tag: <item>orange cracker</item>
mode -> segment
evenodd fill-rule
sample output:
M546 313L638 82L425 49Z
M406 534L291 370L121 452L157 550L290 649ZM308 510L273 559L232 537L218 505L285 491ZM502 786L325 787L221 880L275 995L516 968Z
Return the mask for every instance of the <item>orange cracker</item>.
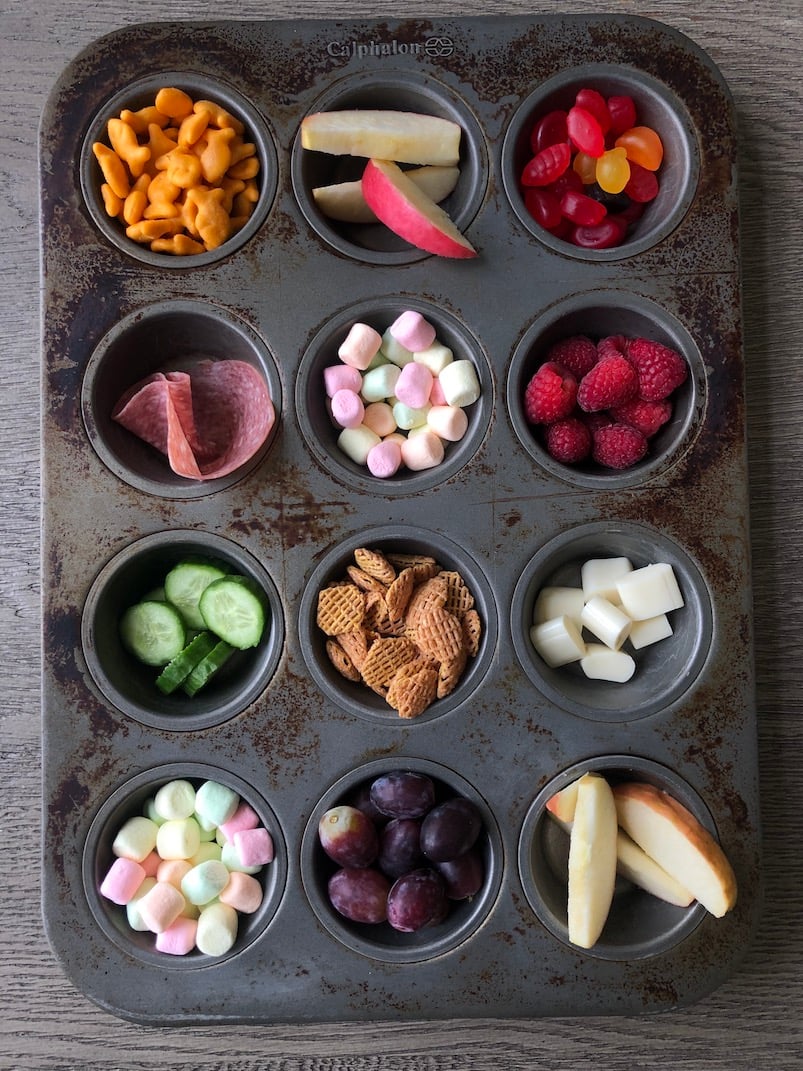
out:
M445 607L448 611L458 616L473 608L475 603L474 598L463 578L458 572L453 570L449 571L444 570L439 575L446 580L448 591Z
M361 629L357 631L338 634L335 638L339 644L346 653L357 670L361 672L373 635L365 630Z
M361 627L365 612L365 595L354 585L337 585L322 589L318 594L317 617L317 624L326 635L334 636L339 633L354 631Z
M444 608L448 594L448 585L439 575L428 579L414 589L407 608L407 623L410 628L415 628L421 615L431 608Z
M388 587L369 573L355 565L349 565L346 570L349 578L356 586L365 591L375 591L384 596Z
M440 662L455 660L463 648L463 634L460 620L446 610L440 607L431 607L421 614L416 624L415 631L416 642L421 650Z
M387 696L388 703L395 708L401 718L410 719L417 717L429 707L436 697L437 691L438 672L436 668L422 661L414 663L409 672L404 672L408 667L401 667L391 683Z
M354 553L354 559L358 567L379 581L386 586L392 583L396 576L396 570L383 553L376 550L365 548L358 548Z
M402 666L413 659L417 653L415 645L409 639L402 637L379 637L370 647L362 668L362 676L365 683L375 691L385 694L396 671Z
M361 681L361 676L359 671L355 666L348 654L336 640L328 638L326 642L326 653L335 669L344 677L349 680L357 682Z
M460 618L464 641L467 652L470 657L475 657L479 650L479 646L482 633L482 626L480 616L476 609L472 608L464 613Z
M455 689L460 680L468 660L468 653L465 647L461 647L460 651L454 659L441 662L438 671L437 698L445 698Z

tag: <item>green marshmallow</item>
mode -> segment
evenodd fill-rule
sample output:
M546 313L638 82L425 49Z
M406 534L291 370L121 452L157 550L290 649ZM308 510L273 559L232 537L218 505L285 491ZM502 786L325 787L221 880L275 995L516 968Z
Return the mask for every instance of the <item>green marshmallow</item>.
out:
M181 890L186 899L191 903L197 905L204 905L215 899L228 883L229 879L229 872L226 866L219 860L209 859L193 867L186 873L181 882Z
M240 800L238 794L226 786L213 781L206 781L198 789L196 793L195 812L205 825L211 823L217 826L229 820L236 810Z

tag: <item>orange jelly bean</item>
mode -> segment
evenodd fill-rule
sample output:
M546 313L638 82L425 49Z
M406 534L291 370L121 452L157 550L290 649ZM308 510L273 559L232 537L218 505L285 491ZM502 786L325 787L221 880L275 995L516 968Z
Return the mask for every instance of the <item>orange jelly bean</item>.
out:
M626 149L628 159L651 171L656 171L660 167L663 157L663 144L658 134L651 128L644 126L636 126L626 131L615 139L615 147Z
M631 170L626 151L624 147L618 147L606 151L595 163L595 177L597 183L603 191L612 194L618 194L624 189L630 178Z

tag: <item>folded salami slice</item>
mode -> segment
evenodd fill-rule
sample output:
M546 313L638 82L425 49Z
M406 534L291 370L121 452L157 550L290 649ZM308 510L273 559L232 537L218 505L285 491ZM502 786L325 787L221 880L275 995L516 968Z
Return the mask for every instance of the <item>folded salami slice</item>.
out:
M260 449L273 427L275 413L267 384L259 371L246 362L235 360L204 360L186 372L155 373L136 383L120 398L112 414L114 420L167 456L171 469L178 474L189 479L208 480L225 476L243 465Z

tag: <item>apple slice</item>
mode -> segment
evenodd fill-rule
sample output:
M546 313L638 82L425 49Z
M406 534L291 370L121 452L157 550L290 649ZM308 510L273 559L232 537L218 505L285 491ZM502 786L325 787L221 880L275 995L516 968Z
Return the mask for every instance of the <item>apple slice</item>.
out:
M313 188L312 193L317 207L329 218L343 222L356 223L377 223L377 218L373 211L366 205L360 180ZM405 175L429 196L434 202L438 203L445 199L455 188L460 174L458 166L426 165L405 171Z
M379 219L395 233L416 247L437 255L458 258L470 258L478 256L476 250L460 232L448 215L391 161L371 159L366 166L362 179L362 190L365 201Z
M568 936L571 943L583 948L591 948L601 936L612 902L616 875L616 856L617 817L612 790L604 778L594 773L588 773L579 778L575 814L570 835L568 871Z
M347 109L315 113L305 116L301 123L301 142L303 148L332 154L384 159L413 164L457 165L459 158L459 148L462 131L458 123L437 116L392 110Z
M735 905L737 894L736 879L730 863L714 838L682 804L650 784L631 782L615 786L614 795L619 823L638 845L666 871L691 892L714 917L722 917Z

